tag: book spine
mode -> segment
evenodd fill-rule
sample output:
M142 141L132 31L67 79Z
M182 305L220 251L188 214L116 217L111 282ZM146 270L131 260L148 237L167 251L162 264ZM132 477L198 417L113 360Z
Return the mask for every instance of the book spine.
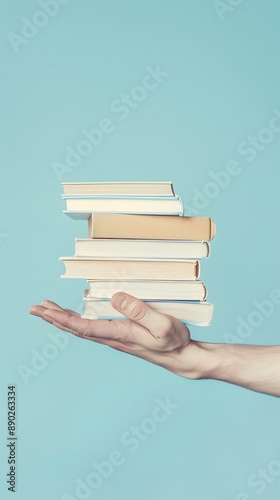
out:
M200 262L201 261L197 260L195 266L195 276L197 280L200 276Z
M208 291L205 284L204 283L203 281L202 283L204 290L204 294L202 299L200 300L202 301L206 301L207 295L208 295Z
M94 224L93 221L93 215L90 215L88 219L88 237L89 239L94 238L93 231Z
M184 207L183 202L180 196L176 195L175 196L178 200L180 204L180 209L178 213L179 216L183 216L184 214Z

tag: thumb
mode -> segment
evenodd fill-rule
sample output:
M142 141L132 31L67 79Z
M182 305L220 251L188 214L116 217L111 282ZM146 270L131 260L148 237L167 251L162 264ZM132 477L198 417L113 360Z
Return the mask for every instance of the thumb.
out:
M113 295L111 302L113 307L124 315L131 320L136 322L151 331L155 331L159 328L163 328L168 320L164 315L156 311L151 307L147 304L141 300L133 296L126 294L122 292L118 292Z

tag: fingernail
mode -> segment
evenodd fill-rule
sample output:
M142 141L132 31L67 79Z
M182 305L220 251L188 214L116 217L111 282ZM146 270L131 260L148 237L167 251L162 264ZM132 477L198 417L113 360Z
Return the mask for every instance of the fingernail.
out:
M114 299L114 307L115 305L117 309L124 309L127 303L127 296L121 293L119 293Z

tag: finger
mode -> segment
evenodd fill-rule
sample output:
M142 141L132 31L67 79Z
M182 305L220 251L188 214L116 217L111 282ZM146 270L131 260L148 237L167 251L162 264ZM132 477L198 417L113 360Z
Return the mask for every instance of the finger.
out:
M40 304L42 305L37 305L33 306L29 309L29 313L35 316L42 317L46 309L49 309L61 311L65 311L77 316L80 317L80 315L76 312L72 310L68 309L64 309L59 306L56 304L50 301L44 301Z
M113 295L111 303L112 303L113 307L119 311L131 320L143 326L150 331L150 332L155 338L160 339L160 335L159 332L169 331L171 326L171 321L169 317L156 311L146 303L128 294L120 292Z
M40 306L36 306L36 310L32 313L41 316L43 319L50 320L54 323L56 323L67 330L81 337L89 339L96 339L113 340L121 342L125 339L125 332L126 328L121 328L125 324L125 320L121 322L105 320L93 320L82 318L78 314L73 314L64 310L50 309L45 308L45 311L38 310Z
M59 305L52 301L49 300L45 300L41 302L41 305L49 309L56 309L60 310L62 309Z
M57 304L53 302L48 300L44 300L41 304L43 306L49 309L62 310L64 310L78 316L81 316L78 313L70 309L67 309L63 308Z
M29 310L30 314L39 317L49 323L50 323L59 328L69 332L77 336L93 340L100 339L108 340L113 339L117 341L123 342L126 338L129 331L129 325L127 320L109 321L110 320L86 320L81 318L79 314L70 310L60 308L57 304L51 303L57 306L55 309L48 308L42 305L38 305L32 306ZM69 323L69 315L74 319L73 316L80 320L79 325L75 324L74 328L72 328L73 322ZM84 323L90 321L91 327L88 332L84 331L81 331L81 325L84 329ZM60 315L54 313L65 313Z
M43 314L46 308L43 306L39 305L35 305L31 307L30 306L29 312L30 314L35 316L42 317Z
M65 308L64 311L68 312L79 317L81 317L81 315L75 311L74 311L70 309Z
M76 336L81 337L80 333L56 321L51 317L44 313L48 309L47 305L54 306L53 310L61 311L65 311L74 315L79 316L78 314L72 311L67 309L63 310L60 306L50 301L45 301L39 306L33 306L29 309L31 314L42 318L43 320L64 331L72 334ZM129 352L129 347L120 342L116 340L110 340L106 338L97 338L92 335L89 337L85 336L82 338L89 339L99 344L107 345L112 348L124 352Z
M54 326L59 329L76 336L77 338L82 336L74 330L59 323L52 318L48 317L44 313L46 309L43 309L43 306L32 306L40 309L36 311L37 315L41 317L45 321L52 324ZM111 348L119 351L126 352L130 352L129 348L120 342L116 340L112 340L101 338L88 337L84 336L83 338L86 340L92 340L96 343L106 345ZM71 310L65 309L66 312ZM59 308L55 310L62 310ZM77 313L74 314L77 315Z
M66 332L73 334L73 335L86 340L90 340L96 343L102 344L112 348L119 351L131 354L133 354L133 349L128 345L127 345L122 342L116 340L112 340L103 336L102 338L98 337L94 337L93 335L87 336L86 334L82 335L77 331L65 326L60 323L49 318L43 317L44 320L50 322L54 326ZM125 319L123 323L128 323ZM97 320L91 320L92 322Z

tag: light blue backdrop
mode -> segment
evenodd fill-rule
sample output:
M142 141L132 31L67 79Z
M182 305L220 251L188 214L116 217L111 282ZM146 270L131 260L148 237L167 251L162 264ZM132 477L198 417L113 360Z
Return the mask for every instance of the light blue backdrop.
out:
M20 500L62 500L84 498L103 500L203 500L275 500L279 498L280 470L279 399L214 381L189 381L133 357L70 336L55 347L56 329L28 315L28 307L49 297L66 307L79 309L85 281L59 279L64 270L57 257L74 254L74 237L86 237L86 225L64 217L60 181L143 181L171 180L186 205L186 214L194 213L214 217L218 231L212 246L211 258L202 263L202 276L209 288L209 300L215 302L215 315L211 328L192 328L193 337L204 341L279 344L280 305L275 306L269 317L259 312L255 303L269 298L272 291L279 288L279 261L280 44L279 1L238 1L96 0L50 2L29 0L8 2L1 0L2 120L1 212L0 229L2 319L0 440L1 498L10 498L4 481L7 470L6 385L16 383L18 395L18 489L14 497ZM83 130L101 129L95 136L96 144L86 157L66 158L68 148L82 151ZM93 464L107 461L113 450L119 450L119 466L113 465L100 485ZM161 424L151 425L153 409L168 399L175 407ZM130 442L133 425L147 428L146 440ZM74 492L92 473L93 489ZM131 104L120 104L128 93ZM260 477L262 468L268 471L265 479ZM147 75L157 71L157 75L148 79ZM44 353L53 359L39 358ZM143 81L152 88L143 89Z

